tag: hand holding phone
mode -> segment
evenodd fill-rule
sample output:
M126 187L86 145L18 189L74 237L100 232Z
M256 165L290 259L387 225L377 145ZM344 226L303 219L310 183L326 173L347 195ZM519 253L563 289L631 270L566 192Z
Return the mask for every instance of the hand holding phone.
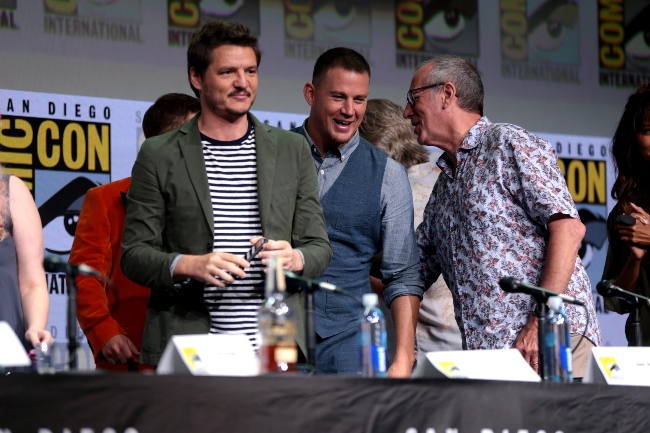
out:
M635 225L637 221L636 218L632 217L631 215L623 214L618 219L618 223L623 224L621 225L631 226Z
M245 260L249 262L257 256L259 252L263 249L263 245L268 242L268 238L260 238L251 248L246 254L244 257Z

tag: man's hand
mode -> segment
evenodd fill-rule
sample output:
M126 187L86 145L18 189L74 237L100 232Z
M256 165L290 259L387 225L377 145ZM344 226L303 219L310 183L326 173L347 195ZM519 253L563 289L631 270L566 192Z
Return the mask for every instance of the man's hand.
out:
M298 250L293 249L290 243L283 240L278 241L270 240L263 245L263 251L257 255L262 259L262 264L266 266L268 258L272 256L281 257L282 259L283 268L295 273L300 273L303 271L304 265L302 258ZM255 244L261 237L255 237L250 240L251 244Z
M137 362L138 360L139 352L131 340L125 335L119 334L110 338L101 350L102 354L111 365L120 364L126 364L129 359L132 359Z
M396 340L396 344L395 357L387 372L387 377L398 378L405 378L410 377L415 359L415 355L414 348L416 327L420 304L420 300L418 296L410 295L395 297L390 306L391 314L395 328Z
M387 377L392 378L409 378L411 374L413 367L413 361L403 358L400 359L396 356L393 362L390 366L387 372Z
M527 323L515 340L515 348L519 350L526 361L535 371L538 375L539 373L538 335L538 318L533 314L531 314Z
M229 253L219 252L213 252L201 256L185 255L178 262L174 270L174 280L179 281L185 279L190 278L219 287L224 287L228 284L234 282L234 276L245 279L246 275L243 269L249 268L250 264L241 257Z

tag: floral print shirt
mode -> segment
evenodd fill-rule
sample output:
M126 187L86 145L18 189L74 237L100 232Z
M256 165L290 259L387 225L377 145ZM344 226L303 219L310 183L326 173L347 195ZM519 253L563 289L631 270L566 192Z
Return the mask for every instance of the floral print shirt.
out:
M535 307L535 301L531 295L506 293L497 284L502 276L513 276L525 282L539 286L543 275L548 237L547 222L553 214L562 214L580 218L557 163L557 156L550 143L517 126L506 124L493 124L483 116L470 130L458 150L456 173L444 155L437 162L442 172L435 185L416 234L421 262L421 276L427 288L442 274L452 293L456 318L462 333L464 349L493 349L513 347L515 341ZM580 299L588 308L565 304L565 309L570 318L571 332L584 335L596 345L602 344L589 279L580 259L576 256L575 266L566 294Z

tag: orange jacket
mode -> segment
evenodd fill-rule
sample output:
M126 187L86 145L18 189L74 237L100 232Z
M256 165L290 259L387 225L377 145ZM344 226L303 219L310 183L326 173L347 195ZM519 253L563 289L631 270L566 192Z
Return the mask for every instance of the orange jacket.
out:
M110 338L121 333L129 337L139 351L141 347L144 325L150 290L131 281L123 274L120 264L122 252L121 244L125 220L125 206L121 195L129 190L131 179L130 177L87 190L77 226L69 260L73 264L87 264L110 278L114 287L94 277L78 277L78 320L93 350L97 368L127 371L127 365L111 365L101 354L101 350ZM139 369L150 369L150 366L139 365Z

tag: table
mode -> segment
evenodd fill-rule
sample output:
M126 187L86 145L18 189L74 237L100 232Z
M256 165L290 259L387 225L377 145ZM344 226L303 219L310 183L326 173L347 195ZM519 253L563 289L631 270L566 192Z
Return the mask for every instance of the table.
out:
M647 432L650 423L646 414L650 409L650 388L579 384L534 383L420 379L373 379L327 376L270 376L239 378L229 377L160 376L133 374L60 374L49 376L21 373L0 377L0 432L68 433L225 432L317 432L472 433L595 432Z

